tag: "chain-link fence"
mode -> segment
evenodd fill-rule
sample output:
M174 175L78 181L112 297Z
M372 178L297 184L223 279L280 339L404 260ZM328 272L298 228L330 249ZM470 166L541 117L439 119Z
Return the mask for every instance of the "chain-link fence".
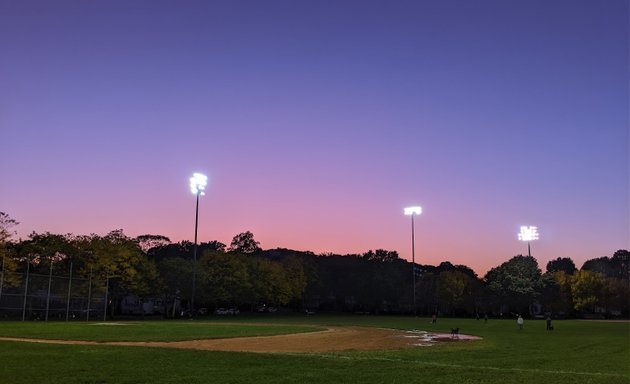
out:
M25 273L1 270L0 275L0 318L16 320L104 320L107 314L106 306L108 291L108 280L91 276L87 278L73 276L72 266L66 271L58 271L51 267L48 274L32 273L28 264Z

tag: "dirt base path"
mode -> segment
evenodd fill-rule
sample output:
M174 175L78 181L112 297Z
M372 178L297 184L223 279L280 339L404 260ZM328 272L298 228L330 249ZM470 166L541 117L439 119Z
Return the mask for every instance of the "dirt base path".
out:
M349 350L377 350L400 349L432 345L439 341L451 341L474 340L479 338L473 336L461 335L456 338L443 334L432 334L421 331L406 331L387 329L360 327L334 327L320 332L301 333L285 335L199 340L168 342L104 342L32 339L0 337L0 341L15 341L60 344L135 346L225 351L254 352L308 353L342 351Z

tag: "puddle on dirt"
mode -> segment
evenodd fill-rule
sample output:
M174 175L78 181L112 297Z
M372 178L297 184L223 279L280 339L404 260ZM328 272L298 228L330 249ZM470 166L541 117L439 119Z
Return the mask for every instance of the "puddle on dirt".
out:
M464 341L476 340L480 340L482 338L475 336L462 334L458 334L454 335L449 333L438 333L419 330L409 330L401 337L412 339L412 345L417 346L430 346L434 345L439 342Z

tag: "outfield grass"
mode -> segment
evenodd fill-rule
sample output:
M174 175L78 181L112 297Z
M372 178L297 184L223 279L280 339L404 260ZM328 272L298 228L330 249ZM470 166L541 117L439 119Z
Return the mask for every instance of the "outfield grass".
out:
M233 325L234 319L213 321L210 327L201 322L149 322L131 326L91 326L81 323L82 329L71 334L83 334L86 339L99 339L88 332L100 333L104 327L113 336L119 332L137 332L140 338L156 340L151 332L160 332L159 340L166 340L171 326L176 339L187 339L200 329L222 326L227 334L235 334L256 324L263 328L289 324L297 326L296 330L313 328L304 325L354 325L406 329L420 329L447 332L453 327L459 327L461 332L484 337L481 341L445 343L437 346L391 351L353 351L323 354L266 354L202 351L98 345L50 345L15 342L0 342L0 383L253 383L510 383L630 383L630 324L577 321L554 321L555 331L545 331L544 321L526 321L524 330L519 331L514 320L492 320L488 322L465 319L439 319L434 326L425 318L358 316L337 317L316 315L307 317L242 317L243 326ZM15 336L34 337L32 329L37 329L41 323L0 323L0 333ZM73 329L74 324L48 324L46 337L66 338L65 328ZM59 335L50 334L51 330L57 330ZM118 339L129 339L126 334Z
M224 322L192 321L129 321L127 322L111 322L107 323L97 322L0 322L0 337L13 337L47 339L104 341L173 341L256 336L263 336L318 331L324 328L314 326L300 325L280 325L260 322L251 324L242 323L237 325Z

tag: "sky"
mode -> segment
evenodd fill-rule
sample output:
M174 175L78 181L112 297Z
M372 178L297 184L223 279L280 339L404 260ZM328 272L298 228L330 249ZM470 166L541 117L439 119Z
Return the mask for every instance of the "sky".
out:
M0 0L0 209L19 222L16 237L26 239L31 232L102 234L121 228L128 235L161 234L175 241L194 240L195 201L187 182L195 171L209 176L207 194L199 202L199 240L229 243L234 235L250 230L265 250L278 247L321 253L361 253L378 248L397 251L411 261L411 219L402 213L405 206L422 205L423 213L415 218L415 262L436 265L443 261L468 265L481 275L518 254L527 254L527 245L516 238L521 225L538 225L540 238L530 246L543 271L548 260L570 256L579 268L587 259L612 255L617 249L629 249L629 6L626 0L477 0L473 1L229 0L152 0L66 1Z

